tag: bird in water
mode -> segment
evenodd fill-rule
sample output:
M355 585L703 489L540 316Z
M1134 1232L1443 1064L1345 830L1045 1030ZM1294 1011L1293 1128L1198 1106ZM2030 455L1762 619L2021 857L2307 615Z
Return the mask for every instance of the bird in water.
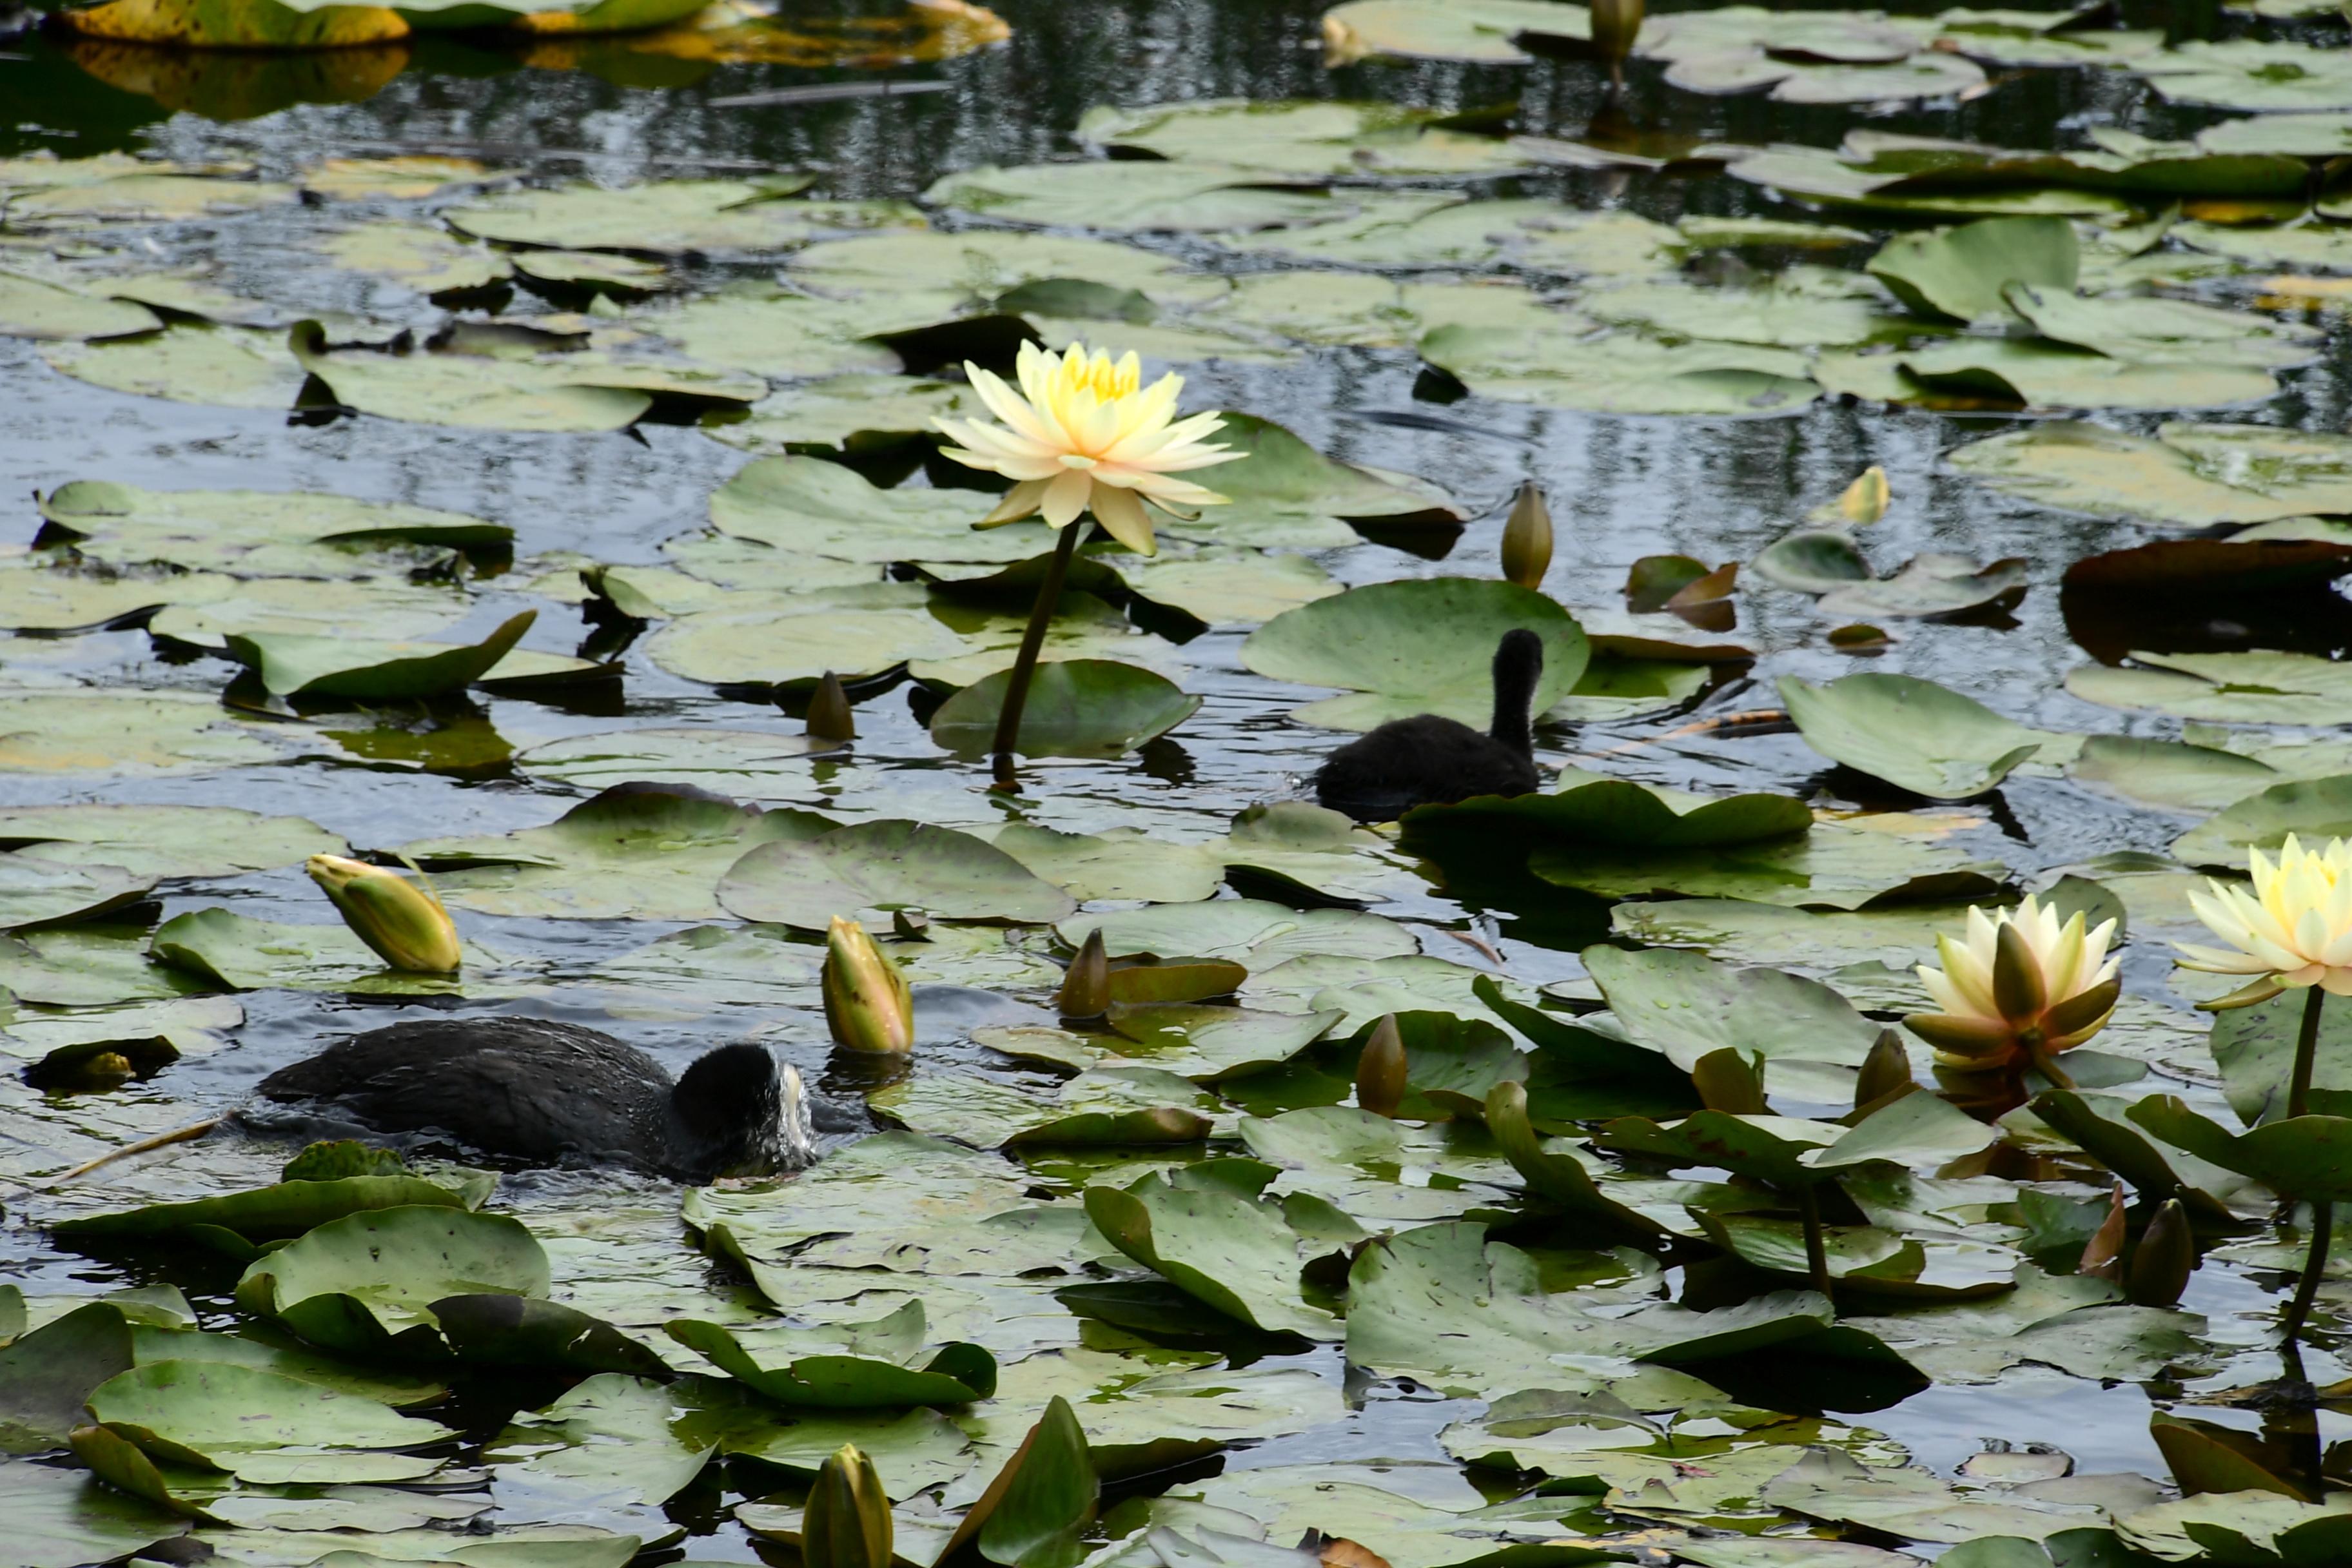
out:
M1533 759L1531 707L1544 660L1542 640L1534 631L1515 628L1503 636L1493 661L1494 709L1489 729L1484 734L1453 719L1426 713L1390 721L1335 751L1315 774L1318 803L1360 821L1392 821L1415 805L1453 803L1480 795L1518 795L1537 790L1540 780Z
M406 1021L347 1038L263 1079L257 1092L273 1102L314 1101L383 1131L436 1131L488 1154L539 1165L600 1160L631 1164L689 1183L804 1168L815 1161L810 1111L797 1068L779 1067L765 1047L747 1042L721 1046L698 1058L676 1082L655 1058L606 1034L568 1023L505 1016Z

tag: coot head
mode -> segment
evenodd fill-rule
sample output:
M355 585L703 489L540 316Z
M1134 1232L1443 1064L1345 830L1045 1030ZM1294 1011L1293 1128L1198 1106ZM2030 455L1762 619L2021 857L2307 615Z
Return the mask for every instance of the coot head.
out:
M690 1064L671 1090L668 1111L668 1166L692 1179L803 1169L815 1162L810 1111L798 1068L787 1065L779 1072L775 1059L764 1046L745 1042L716 1047Z

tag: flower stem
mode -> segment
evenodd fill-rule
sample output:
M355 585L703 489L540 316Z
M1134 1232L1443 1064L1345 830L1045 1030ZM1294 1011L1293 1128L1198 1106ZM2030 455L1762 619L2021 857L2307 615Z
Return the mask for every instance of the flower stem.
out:
M2317 1200L2311 1205L2313 1235L2305 1268L2283 1328L2284 1342L2291 1346L2298 1341L2326 1269L2331 1243L2333 1202Z
M1808 1266L1813 1288L1829 1300L1834 1312L1835 1300L1826 1256L1825 1241L1817 1194L1811 1186L1799 1188L1797 1195L1803 1229Z
M1070 561L1085 524L1074 521L1061 530L1022 640L1006 690L993 742L993 776L995 788L1017 789L1013 758L1029 687L1048 626L1056 607Z
M2312 1086L2325 994L2322 987L2315 984L2307 987L2289 1092L2287 1114L2290 1118L2306 1115L2308 1095Z

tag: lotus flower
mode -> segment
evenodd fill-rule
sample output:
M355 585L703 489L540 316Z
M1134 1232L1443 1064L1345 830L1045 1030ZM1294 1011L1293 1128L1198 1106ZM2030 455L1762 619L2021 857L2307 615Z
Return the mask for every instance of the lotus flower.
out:
M969 467L1000 473L1016 482L980 527L1012 522L1038 513L1054 529L1066 528L1088 510L1121 543L1148 556L1157 550L1148 502L1171 513L1227 500L1175 474L1235 459L1243 454L1200 441L1223 424L1215 412L1172 419L1183 378L1171 374L1143 389L1139 358L1132 351L1118 360L1075 342L1059 355L1025 342L1018 353L1018 393L995 375L967 363L967 377L1001 425L939 417L935 425L959 444L943 454Z
M2252 975L2267 982L2243 999L2257 1002L2279 989L2316 985L2332 995L2352 994L2352 841L2335 837L2321 851L2307 850L2292 833L2282 845L2275 866L2260 849L2249 850L2252 891L2216 879L2189 896L2192 909L2212 931L2237 951L2179 943L2181 967L2210 973Z
M2000 1113L2023 1100L2022 1075L2029 1066L2062 1087L2072 1087L2053 1058L2094 1035L2108 1021L2121 991L2116 962L2106 954L2116 926L2112 920L2088 931L2079 911L2062 925L2055 911L2028 895L2017 908L1989 915L1981 907L1970 910L1965 941L1937 938L1943 968L1917 965L1916 973L1941 1012L1911 1016L1906 1024L1935 1047L1937 1077L1948 1097L1968 1109Z
M459 970L463 949L450 916L428 884L399 876L396 872L342 857L321 853L310 856L305 868L332 901L349 927L392 968L416 973L450 973Z
M833 1039L845 1049L876 1055L906 1056L913 1047L913 1014L909 986L894 961L878 947L858 921L835 916L830 922L820 984L824 1011Z

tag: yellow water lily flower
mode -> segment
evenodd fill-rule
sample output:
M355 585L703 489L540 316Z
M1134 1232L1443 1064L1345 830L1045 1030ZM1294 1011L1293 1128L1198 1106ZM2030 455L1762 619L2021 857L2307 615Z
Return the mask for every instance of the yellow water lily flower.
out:
M2274 865L2259 848L2249 851L2252 890L2215 879L2206 891L2190 891L2189 903L2201 921L2235 951L2179 943L2181 967L2203 972L2266 977L2282 989L2315 985L2334 995L2352 994L2352 841L2335 837L2321 850L2308 850L2290 833Z
M2106 952L2116 928L2112 919L2090 929L2079 910L2062 924L2055 910L2029 895L2015 908L1989 914L1982 907L1971 908L1964 940L1938 937L1942 969L1921 963L1916 973L1941 1012L1911 1016L1906 1024L1935 1048L1937 1077L1948 1096L1966 1107L2000 1112L2023 1100L2023 1072L2030 1067L2063 1087L2068 1082L2052 1058L2095 1035L2110 1018L2121 990L2117 961Z
M460 968L463 950L453 922L433 889L420 878L414 881L388 869L332 854L320 853L309 857L305 869L333 903L352 931L393 968L414 973L451 974Z
M1002 524L1038 514L1053 528L1066 528L1089 511L1120 543L1147 555L1157 551L1147 501L1173 515L1228 500L1176 474L1235 459L1244 454L1200 439L1223 426L1222 416L1212 411L1178 421L1172 416L1184 381L1173 373L1141 387L1139 358L1132 351L1118 360L1075 341L1059 355L1027 342L1018 351L1017 392L997 376L969 363L965 368L973 388L1002 425L940 417L933 423L958 444L943 454L969 467L1000 473L1016 483L980 526Z

